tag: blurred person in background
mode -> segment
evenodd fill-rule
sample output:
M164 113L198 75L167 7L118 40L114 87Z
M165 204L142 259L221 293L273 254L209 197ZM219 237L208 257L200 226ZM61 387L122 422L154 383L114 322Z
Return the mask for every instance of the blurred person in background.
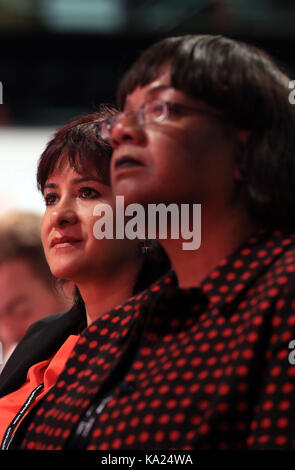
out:
M3 351L3 362L0 366L1 370L15 347L22 338L30 325L42 317L61 311L67 310L72 302L70 296L56 285L54 276L52 275L45 257L41 240L41 215L29 212L14 211L0 218L0 339Z

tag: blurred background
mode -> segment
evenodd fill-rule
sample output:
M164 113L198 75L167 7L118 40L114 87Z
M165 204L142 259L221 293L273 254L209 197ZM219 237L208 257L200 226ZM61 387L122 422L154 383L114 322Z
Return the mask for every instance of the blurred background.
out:
M293 79L295 79L295 4L293 0L84 0L0 0L0 39L1 43L0 78L2 85L0 96L3 102L0 106L0 216L13 209L43 212L43 201L36 189L35 180L36 163L52 132L56 127L82 113L94 111L101 102L114 102L116 86L121 75L144 48L164 36L191 33L220 33L234 38L248 41L265 49L276 57Z

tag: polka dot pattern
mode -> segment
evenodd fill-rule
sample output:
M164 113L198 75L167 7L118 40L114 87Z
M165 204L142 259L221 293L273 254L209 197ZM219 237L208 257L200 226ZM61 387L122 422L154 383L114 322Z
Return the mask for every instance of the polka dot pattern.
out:
M295 366L288 361L289 343L295 336L295 269L295 236L259 231L229 257L223 260L200 285L189 289L179 289L174 274L170 272L148 290L102 316L83 333L56 384L40 405L25 437L23 449L62 449L83 415L109 377L123 371L124 381L130 383L130 389L124 391L121 378L108 393L109 399L96 420L87 444L87 449L223 449L290 449L295 447L295 399ZM124 355L128 354L136 337L139 346L132 354L132 360L124 361Z

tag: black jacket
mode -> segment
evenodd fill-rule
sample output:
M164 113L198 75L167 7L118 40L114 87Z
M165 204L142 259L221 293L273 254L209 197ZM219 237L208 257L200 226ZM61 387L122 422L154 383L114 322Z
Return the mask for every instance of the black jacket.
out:
M49 358L54 355L70 335L75 334L79 334L83 328L83 318L81 318L81 311L75 308L65 312L59 313L45 317L31 325L23 338L17 346L8 360L0 376L0 398L16 390L25 382L28 370L33 365Z
M30 326L24 337L17 346L8 360L0 376L0 398L16 390L25 382L28 370L33 365L49 358L54 355L70 335L75 334L80 334L87 326L85 308L80 301L69 311L48 316L36 322ZM154 245L150 255L145 255L145 260L134 287L134 293L138 293L144 290L150 285L166 273L170 268L170 261L163 249L158 245Z

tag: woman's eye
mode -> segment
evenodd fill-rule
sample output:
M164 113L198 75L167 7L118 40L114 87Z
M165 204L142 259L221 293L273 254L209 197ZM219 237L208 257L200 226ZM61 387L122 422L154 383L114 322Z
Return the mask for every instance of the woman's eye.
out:
M185 107L182 107L180 104L176 103L168 103L169 115L174 116L178 116L182 115L185 111Z
M88 187L83 187L85 188L81 188L79 192L80 192L80 196L84 199L92 199L96 198L100 196L100 193L96 190L92 188Z
M48 206L52 205L56 202L57 196L57 194L53 193L49 193L45 195L44 196L45 205Z
M150 102L152 103L148 103L147 109L149 113L155 116L159 116L163 114L163 110L164 108L162 103L160 102Z

